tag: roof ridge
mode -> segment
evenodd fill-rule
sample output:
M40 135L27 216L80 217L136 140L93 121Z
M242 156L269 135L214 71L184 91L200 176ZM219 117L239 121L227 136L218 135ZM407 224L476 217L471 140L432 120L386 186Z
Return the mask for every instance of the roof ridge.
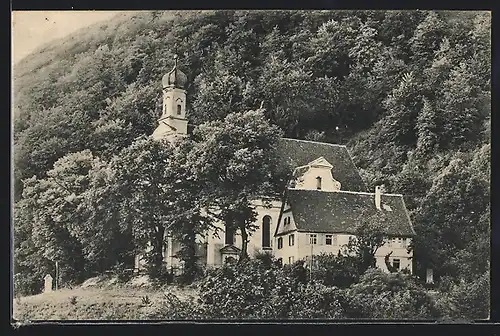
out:
M347 148L347 146L346 145L336 144L324 142L315 141L307 140L297 139L282 137L281 139L287 140L291 140L301 142L313 143L318 144L331 145L329 146L343 147Z
M329 193L341 193L358 194L374 196L375 194L376 193L362 192L353 191L341 190L336 191L309 189L301 189L291 188L287 188L288 190L297 191L305 191ZM393 196L404 197L404 195L402 194L383 193L380 195L387 196Z

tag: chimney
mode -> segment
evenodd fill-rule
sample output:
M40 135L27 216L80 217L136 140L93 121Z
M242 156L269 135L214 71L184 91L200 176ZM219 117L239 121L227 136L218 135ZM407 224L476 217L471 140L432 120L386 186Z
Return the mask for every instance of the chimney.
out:
M377 209L377 210L381 210L381 188L380 186L376 186L375 189L375 205Z

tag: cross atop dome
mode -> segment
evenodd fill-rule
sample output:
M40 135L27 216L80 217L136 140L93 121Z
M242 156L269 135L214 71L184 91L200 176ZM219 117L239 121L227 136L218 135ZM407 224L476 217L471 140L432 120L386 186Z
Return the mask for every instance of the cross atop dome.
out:
M160 123L153 133L153 137L156 139L167 139L170 141L175 141L175 139L188 135L187 129L188 121L186 118L186 98L187 93L185 89L187 82L187 77L178 67L178 54L173 55L174 63L172 70L163 76L162 80L163 102L162 114L158 121Z
M169 88L177 88L184 89L186 85L187 81L187 77L178 67L178 55L176 54L173 56L174 60L174 66L171 71L163 76L162 80L162 84L164 89Z

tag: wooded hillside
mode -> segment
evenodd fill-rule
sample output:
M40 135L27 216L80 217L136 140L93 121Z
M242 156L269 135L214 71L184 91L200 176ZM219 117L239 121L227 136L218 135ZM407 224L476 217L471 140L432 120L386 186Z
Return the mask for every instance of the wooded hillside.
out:
M57 160L68 154L88 150L87 157L107 161L139 136L152 134L161 110L161 78L173 65L173 53L179 54L179 63L188 77L188 119L193 124L222 119L229 113L256 109L263 104L267 118L281 129L286 137L346 144L371 191L378 184L384 184L386 192L404 194L417 235L414 246L418 275L431 266L436 277L474 280L489 268L490 207L490 180L491 52L490 15L486 12L358 11L184 11L180 12L145 12L121 15L106 23L95 25L45 46L16 65L14 72L14 171L16 208L29 207L33 193L23 193L23 180L34 177L45 178ZM16 255L19 272L31 270L37 265L46 265L45 257L25 244L31 239L36 239L32 218L22 217L15 222Z

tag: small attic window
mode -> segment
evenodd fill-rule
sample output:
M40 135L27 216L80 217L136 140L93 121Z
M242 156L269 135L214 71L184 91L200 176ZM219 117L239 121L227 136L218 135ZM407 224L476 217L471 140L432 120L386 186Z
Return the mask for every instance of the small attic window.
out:
M177 115L181 115L182 107L179 103L177 106Z
M382 206L384 210L388 211L392 211L392 209L389 205L385 204L382 205Z
M321 177L317 176L319 177L316 177L316 179L317 187L316 185L317 190L321 190L322 188L322 184L321 186L322 181Z

